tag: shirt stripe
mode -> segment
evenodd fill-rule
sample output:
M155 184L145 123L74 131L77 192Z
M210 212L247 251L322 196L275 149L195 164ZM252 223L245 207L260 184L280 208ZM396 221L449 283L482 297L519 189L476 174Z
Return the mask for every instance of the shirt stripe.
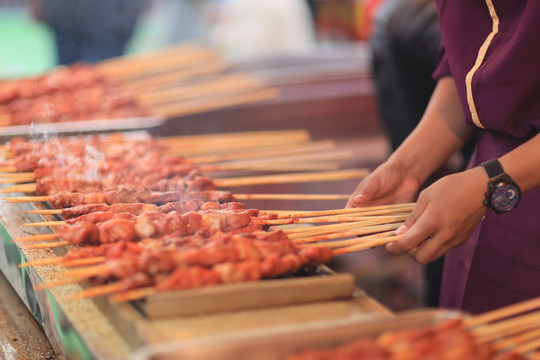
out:
M489 34L480 48L474 65L467 75L465 80L466 82L467 95L467 99L472 118L474 124L480 128L484 128L479 118L474 100L472 89L472 83L473 77L476 72L481 65L484 59L488 49L494 37L498 33L499 27L499 19L494 7L492 0L486 0L486 4L489 10L490 15L492 19L492 30L490 34Z

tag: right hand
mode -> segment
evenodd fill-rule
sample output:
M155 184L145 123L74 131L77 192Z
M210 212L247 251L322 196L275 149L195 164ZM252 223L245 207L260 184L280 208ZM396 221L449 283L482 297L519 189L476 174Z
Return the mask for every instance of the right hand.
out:
M349 208L411 202L415 200L417 196L418 190L421 184L419 179L407 173L406 170L393 163L385 162L376 169L360 183L349 199L346 207Z

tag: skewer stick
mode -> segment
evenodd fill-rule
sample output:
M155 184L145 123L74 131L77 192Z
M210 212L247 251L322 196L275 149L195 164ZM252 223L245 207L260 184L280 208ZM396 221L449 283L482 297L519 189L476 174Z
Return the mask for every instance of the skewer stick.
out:
M109 268L105 265L94 265L96 266L87 267L79 269L75 269L66 271L61 275L71 278L86 278L94 276L103 275L109 273Z
M299 173L297 174L285 174L245 177L240 177L213 179L217 186L222 187L231 187L249 185L271 184L284 183L316 182L342 180L360 179L370 174L368 169L357 169L353 170L345 170L330 172Z
M334 216L330 216L322 217L302 218L280 219L270 219L252 218L252 223L256 224L273 225L299 224L312 223L321 223L344 222L355 222L363 220L370 220L374 217L364 217L358 216L356 217L352 216L348 217ZM401 218L396 220L396 217L388 216L384 217L380 217L375 221L386 223L390 222L397 221L402 221Z
M36 286L37 291L38 290L42 290L49 289L57 287L62 286L78 283L83 281L85 279L77 278L65 278L58 280L45 283Z
M21 197L14 197L6 198L2 199L5 200L9 203L16 203L37 202L49 201L51 196L23 196Z
M234 194L234 197L239 200L347 200L349 197L349 195L341 194Z
M328 225L310 226L298 228L286 229L282 229L288 235L291 240L298 238L318 235L332 233L338 231L342 231L357 227L364 221L360 221L358 222L352 222L333 224Z
M347 237L378 233L379 232L384 232L397 229L402 223L393 224L379 225L360 227L359 229L353 230L344 231L339 233L328 234L296 239L292 241L297 244L310 243L329 240L342 238Z
M518 334L510 337L506 337L500 340L495 340L493 346L496 350L500 350L508 348L517 346L519 344L524 344L530 340L539 339L540 337L540 329L533 329L533 330Z
M23 224L23 226L30 227L39 227L41 226L46 227L59 226L66 225L67 223L67 221L48 221L44 222L28 223Z
M45 249L59 247L70 245L67 241L59 241L55 242L52 242L36 244L21 246L21 248L26 249Z
M0 184L11 184L24 183L28 182L35 181L35 177L32 173L32 176L16 176L18 177L13 176L2 180L0 180Z
M380 238L383 238L395 235L395 230L391 230L386 232L382 232L377 234L359 237L357 237L350 239L339 241L320 242L301 245L300 246L306 247L313 246L318 247L322 246L326 247L333 248L349 247L355 245L361 245L365 244L369 241Z
M3 166L1 167L0 168L0 173L13 173L17 172L17 168L14 166Z
M300 140L306 142L310 139L310 135L308 131L304 129L292 129L294 130L254 131L236 132L196 135L185 135L164 137L157 140L166 144L176 143L180 142L183 146L187 143L196 144L201 144L202 142L213 143L217 141L222 142L224 141L229 142L233 141L234 142L243 140L258 141L262 139L277 139Z
M54 233L50 233L52 234L41 234L14 239L13 238L13 242L30 242L37 241L54 240L58 239L58 234Z
M55 257L53 258L45 259L41 259L24 263L19 265L19 267L33 267L49 265L60 265L66 267L71 267L93 265L98 264L105 261L105 257L98 257L86 258L67 260L63 257Z
M472 327L485 324L518 314L533 310L540 308L540 298L535 298L530 300L525 301L498 309L487 312L486 313L474 316L466 320L465 322L468 327Z
M0 189L0 193L10 193L19 192L28 193L35 192L36 190L36 186L35 182L30 184L21 184L8 187L5 188L1 190Z
M518 333L538 327L538 323L540 320L540 311L536 311L536 312L520 316L507 320L502 321L497 323L471 330L477 338L485 341L507 336Z
M135 301L154 294L158 291L153 287L148 287L146 288L137 289L121 293L116 294L110 297L110 302L120 302Z
M383 237L358 245L351 246L338 249L333 251L335 256L349 253L354 252L366 250L398 240L402 235L392 235L394 236Z
M25 213L32 214L52 215L61 215L62 213L62 209L42 209L40 210L31 210L25 211Z
M180 102L174 105L152 108L151 111L157 115L165 118L169 118L210 111L235 106L272 99L278 96L278 90L269 87L268 89L256 90L248 92L232 94L216 97L209 97L202 99L191 100Z
M336 209L317 211L301 211L279 210L262 210L258 213L263 214L277 214L278 218L297 217L315 216L334 215L359 213L360 214L365 212L368 213L378 211L388 210L392 211L401 212L405 212L411 210L415 207L415 203L407 203L405 204L385 205L381 206L377 206L358 208L352 208Z
M255 151L230 153L224 154L200 156L196 156L187 158L188 161L193 164L216 163L233 160L256 158L262 158L276 156L290 155L313 152L330 149L335 147L335 142L331 140L327 141L323 141L308 143L301 146L294 144L287 146L281 146L277 148Z
M525 354L540 347L540 339L537 338L533 340L528 342L524 342L519 344L514 348L511 350L514 352Z
M107 295L120 291L122 285L119 283L111 283L99 286L95 286L84 290L70 297L70 300L75 300L94 297L100 296Z

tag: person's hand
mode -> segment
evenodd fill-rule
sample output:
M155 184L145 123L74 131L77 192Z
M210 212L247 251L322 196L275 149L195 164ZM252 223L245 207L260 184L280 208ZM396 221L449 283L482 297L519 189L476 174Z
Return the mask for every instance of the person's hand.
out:
M464 244L477 225L481 221L487 210L483 203L485 193L487 189L487 176L482 168L478 167L467 171L447 176L439 180L421 192L416 205L408 219L395 233L404 235L398 240L386 245L387 252L396 255L408 252L418 263L425 264L438 258L453 247Z
M397 165L387 162L380 166L371 174L362 181L351 196L347 204L346 208L381 205L396 203L412 202L416 197L420 184L419 180L405 171Z

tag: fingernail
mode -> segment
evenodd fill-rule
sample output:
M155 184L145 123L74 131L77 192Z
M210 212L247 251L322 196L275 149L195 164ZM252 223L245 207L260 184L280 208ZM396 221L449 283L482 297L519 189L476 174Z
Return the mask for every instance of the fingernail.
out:
M407 226L406 225L402 225L396 229L395 233L396 235L400 235L404 233L407 229Z
M364 195L362 194L358 194L360 195L356 195L352 198L353 202L362 202L364 198Z

